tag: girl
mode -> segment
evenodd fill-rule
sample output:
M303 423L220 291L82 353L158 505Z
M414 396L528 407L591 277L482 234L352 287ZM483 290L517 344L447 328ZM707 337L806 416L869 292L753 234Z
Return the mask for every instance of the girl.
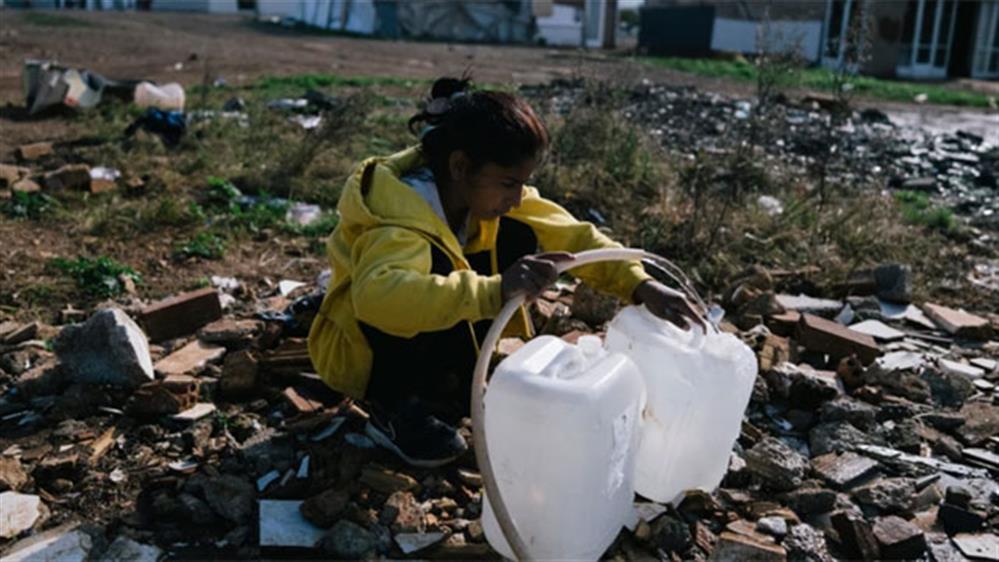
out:
M338 205L340 222L327 243L333 278L309 336L309 352L318 373L332 389L368 402L372 414L366 430L375 441L415 466L438 466L459 457L468 447L453 425L467 413L471 379L480 341L505 300L518 293L534 299L557 279L556 262L572 258L570 252L619 246L590 224L575 220L568 212L525 185L541 161L550 141L545 127L526 102L508 93L471 90L468 79L441 78L434 83L425 109L409 121L411 131L419 125L419 144L393 156L364 160L347 181ZM699 323L697 312L684 298L649 277L637 261L579 267L571 272L594 286L626 300L644 304L654 313L684 328L688 319ZM524 310L508 330L518 335L531 336Z

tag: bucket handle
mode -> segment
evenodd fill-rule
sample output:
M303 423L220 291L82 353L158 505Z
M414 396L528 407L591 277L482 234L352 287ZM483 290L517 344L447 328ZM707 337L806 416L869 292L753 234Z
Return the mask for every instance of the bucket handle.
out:
M493 473L486 443L484 419L485 412L484 397L487 385L488 367L502 331L525 300L524 294L518 294L509 299L493 322L481 346L473 376L470 403L470 408L473 427L473 440L476 459L481 473L485 490L501 530L517 560L531 560L527 547L501 496ZM640 261L657 269L676 282L681 288L676 294L690 299L707 312L708 307L680 268L665 258L644 250L627 248L612 248L584 251L576 254L573 260L555 263L559 273L587 264L609 261ZM713 323L704 323L717 331Z

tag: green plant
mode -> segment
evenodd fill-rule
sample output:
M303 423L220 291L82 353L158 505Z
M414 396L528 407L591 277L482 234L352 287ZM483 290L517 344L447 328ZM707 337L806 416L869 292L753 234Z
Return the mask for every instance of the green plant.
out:
M56 269L73 278L80 289L92 296L105 298L117 296L126 290L126 278L136 283L141 283L141 276L133 269L105 256L95 258L79 257L74 260L63 258L54 258L50 263Z
M944 232L951 232L957 228L957 222L952 212L948 209L932 205L929 198L926 194L909 191L895 192L895 199L899 206L904 221L908 224L919 225Z
M178 259L183 259L194 257L217 260L222 258L226 248L225 241L217 235L209 232L200 232L189 240L184 243L178 245L174 252L174 257Z
M19 218L38 219L52 211L57 205L56 200L49 196L38 192L22 192L18 191L13 193L11 198L3 202L2 209L3 213L9 217L14 218Z

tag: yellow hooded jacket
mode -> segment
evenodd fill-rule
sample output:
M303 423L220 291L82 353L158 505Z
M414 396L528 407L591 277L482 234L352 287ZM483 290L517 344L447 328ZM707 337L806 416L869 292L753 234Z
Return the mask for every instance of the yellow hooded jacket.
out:
M469 240L463 249L452 231L417 192L399 179L409 171L427 165L418 146L390 156L366 159L348 178L338 204L340 221L327 243L327 252L332 268L332 279L308 338L309 353L316 371L331 388L354 398L364 398L373 361L372 352L358 323L365 322L390 335L408 338L421 333L447 329L464 320L472 330L472 322L496 317L502 307L501 272L497 271L496 248L499 219L485 220L469 228ZM576 252L589 249L620 247L589 223L578 221L560 206L540 196L535 188L525 186L521 204L506 215L531 227L543 251ZM594 286L629 301L636 286L649 277L638 262L599 263L574 269L571 273ZM482 275L471 269L464 255L491 251L492 275ZM453 272L447 275L431 274L431 245L443 252L453 264ZM530 337L529 319L522 309L518 326L511 325L513 332Z

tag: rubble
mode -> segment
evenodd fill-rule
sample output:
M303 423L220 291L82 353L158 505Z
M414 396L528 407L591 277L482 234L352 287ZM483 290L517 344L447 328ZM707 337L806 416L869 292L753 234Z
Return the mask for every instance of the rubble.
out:
M808 469L808 461L803 457L779 440L772 438L767 438L746 452L745 457L747 468L750 472L757 476L767 485L778 490L789 490L800 486Z
M40 142L36 143L28 144L17 147L16 156L23 161L31 161L40 159L40 158L54 154L53 144L50 142Z
M15 543L9 550L4 553L4 560L11 562L35 562L40 560L66 562L85 562L94 546L92 536L78 528L79 524L66 524Z
M877 520L873 528L873 533L878 543L881 556L887 559L913 559L921 557L926 552L927 546L923 531L911 523L897 516L887 516Z
M225 347L206 344L199 340L195 340L157 362L154 366L154 370L163 376L192 374L196 374L208 364L222 358L225 354Z
M798 325L798 341L808 349L830 354L833 358L838 359L855 355L866 365L872 363L880 354L880 349L872 337L849 329L834 322L809 314L803 314Z
M273 546L311 548L324 536L324 530L312 524L303 517L299 510L303 502L288 500L260 500L259 505L259 534L260 546Z
M60 191L69 190L86 191L90 189L91 177L90 167L85 164L67 164L53 171L46 173L42 178L42 182L46 189L52 191Z
M974 339L988 339L992 332L987 319L962 311L930 303L923 305L924 312L935 322L952 335Z

